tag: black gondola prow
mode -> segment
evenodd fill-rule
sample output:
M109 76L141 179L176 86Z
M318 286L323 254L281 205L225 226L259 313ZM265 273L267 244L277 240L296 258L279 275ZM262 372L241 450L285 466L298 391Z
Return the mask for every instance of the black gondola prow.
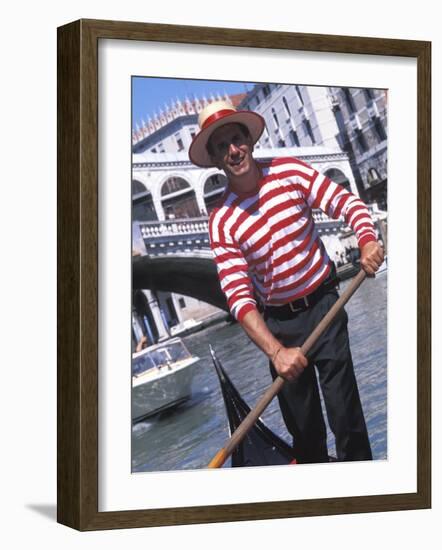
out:
M291 447L264 424L259 418L240 444L236 447L231 456L232 467L257 466L282 465L295 464L296 460ZM210 351L220 384L229 423L230 435L235 431L251 410L238 391L222 366L214 350L210 344Z

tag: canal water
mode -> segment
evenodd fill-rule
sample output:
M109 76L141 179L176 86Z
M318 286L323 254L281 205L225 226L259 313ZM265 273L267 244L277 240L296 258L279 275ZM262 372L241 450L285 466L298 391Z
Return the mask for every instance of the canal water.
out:
M190 352L200 358L193 382L191 399L175 409L133 425L132 430L132 471L137 472L197 469L204 468L229 437L227 417L218 380L209 351L209 343L213 346L226 371L249 406L253 407L272 382L266 357L248 338L238 324L230 324L222 322L183 339ZM372 279L366 279L346 307L349 318L349 330L354 365L374 458L380 460L387 458L387 271ZM265 424L290 444L291 438L287 431L280 412L277 400L275 398L261 416ZM328 443L330 455L335 455L333 436L329 431ZM347 281L341 284L341 291L348 285Z

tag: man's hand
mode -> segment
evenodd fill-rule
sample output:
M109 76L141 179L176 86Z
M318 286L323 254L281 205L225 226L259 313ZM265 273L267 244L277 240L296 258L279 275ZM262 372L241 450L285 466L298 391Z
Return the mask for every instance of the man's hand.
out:
M384 253L383 249L379 243L374 241L371 241L364 245L361 251L361 256L360 263L363 270L370 276L374 276L375 272L378 270L384 259Z
M280 347L278 351L273 355L272 361L278 374L287 381L294 381L300 376L309 363L299 347L291 348Z
M272 362L278 374L287 381L292 381L299 377L299 376L307 366L308 362L306 358L299 348L286 348L275 338L266 325L260 314L257 310L250 310L244 317L240 323L248 335L252 340L269 358Z

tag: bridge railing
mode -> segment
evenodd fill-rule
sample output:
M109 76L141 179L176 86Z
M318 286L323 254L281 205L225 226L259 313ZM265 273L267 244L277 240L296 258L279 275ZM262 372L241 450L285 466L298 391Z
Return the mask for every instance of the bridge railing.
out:
M152 255L177 254L211 255L208 231L208 217L193 218L173 219L159 221L139 222L139 229L145 245L147 254Z
M167 235L169 236L186 235L208 233L208 217L200 217L196 218L172 219L160 221L140 222L140 228L143 238L154 238Z
M145 245L147 254L152 255L177 254L211 255L208 231L208 216L192 218L172 219L157 221L138 222L140 233ZM324 233L338 233L343 230L350 231L343 220L332 220L320 210L316 209L312 213L320 235ZM376 204L369 204L368 208L374 220L386 217L386 213L379 211Z

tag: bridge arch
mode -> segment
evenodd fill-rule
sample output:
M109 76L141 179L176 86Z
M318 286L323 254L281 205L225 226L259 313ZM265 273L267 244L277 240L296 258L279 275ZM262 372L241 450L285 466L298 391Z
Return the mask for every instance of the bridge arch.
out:
M159 219L154 204L152 195L144 183L136 179L132 179L132 204L133 208L132 212L133 216L133 220L140 221L155 221Z
M206 209L208 214L212 211L219 199L223 194L227 184L227 177L223 174L218 172L208 176L204 182L203 191L204 201Z
M188 180L180 175L170 174L160 183L161 204L166 218L180 218L199 217L201 214L201 210L198 204L194 188Z

